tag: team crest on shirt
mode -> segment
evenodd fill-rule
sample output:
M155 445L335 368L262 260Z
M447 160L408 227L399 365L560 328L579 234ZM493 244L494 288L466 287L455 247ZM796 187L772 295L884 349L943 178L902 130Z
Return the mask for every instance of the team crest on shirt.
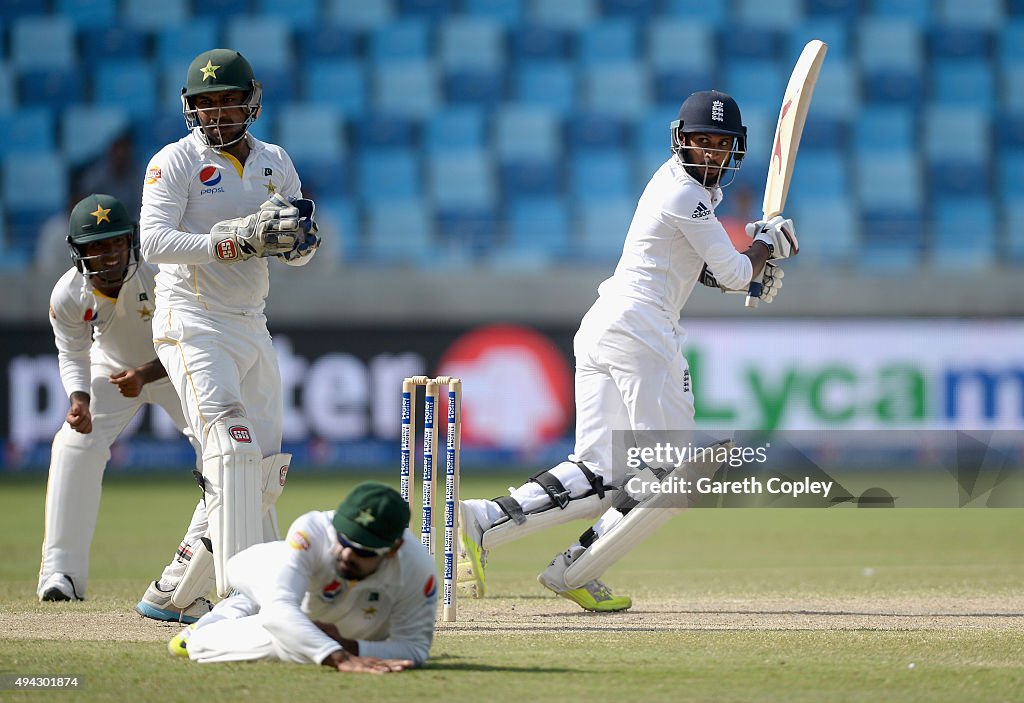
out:
M286 543L293 549L301 551L305 551L309 549L311 545L309 538L302 530L297 530L290 534Z
M153 314L154 311L146 306L148 305L143 304L137 311L142 321L148 322L152 320Z

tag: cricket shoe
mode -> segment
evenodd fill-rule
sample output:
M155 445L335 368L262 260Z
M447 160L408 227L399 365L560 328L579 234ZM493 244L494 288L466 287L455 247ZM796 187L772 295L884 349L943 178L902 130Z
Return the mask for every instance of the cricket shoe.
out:
M78 595L73 580L68 575L58 573L49 576L39 590L39 602L80 601L85 600Z
M598 579L594 579L577 588L569 588L564 580L564 573L571 562L567 554L563 553L556 556L549 567L545 571L538 575L538 581L544 586L558 595L575 603L585 610L593 612L614 612L628 610L633 603L628 596L617 596L612 593L611 589Z
M482 598L485 594L485 570L488 553L482 546L483 530L472 508L464 501L459 501L459 530L457 577L457 587L460 593L472 598Z
M195 629L195 624L190 624L169 640L167 647L169 652L173 656L184 657L188 657L187 643L192 633Z
M168 622L179 622L187 624L193 623L212 609L212 603L204 597L197 598L192 604L185 608L178 608L171 603L171 596L174 590L164 591L160 589L157 583L153 582L134 609L141 615L151 619Z

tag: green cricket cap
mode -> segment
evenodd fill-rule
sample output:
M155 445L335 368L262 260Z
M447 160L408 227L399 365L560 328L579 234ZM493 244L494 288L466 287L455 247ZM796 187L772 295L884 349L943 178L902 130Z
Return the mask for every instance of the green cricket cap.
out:
M410 510L408 505L397 491L388 485L377 482L365 482L356 486L340 504L334 514L333 524L337 532L354 542L369 548L378 549L394 545L401 537L409 524Z
M69 240L71 244L80 245L120 236L133 234L135 225L123 204L115 197L105 194L92 194L80 200L74 207L69 218Z

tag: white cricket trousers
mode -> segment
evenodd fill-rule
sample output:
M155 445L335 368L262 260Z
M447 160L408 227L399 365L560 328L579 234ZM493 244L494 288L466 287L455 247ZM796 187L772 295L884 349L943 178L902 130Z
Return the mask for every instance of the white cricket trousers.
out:
M94 364L91 370L90 407L94 427L88 435L76 432L65 422L55 436L52 446L45 505L45 528L38 590L52 574L64 574L72 578L78 596L86 597L90 549L99 510L103 473L111 455L110 446L145 403L162 406L180 430L186 427L179 400L171 383L166 379L146 384L137 398L125 398L107 376L124 369ZM195 532L206 532L206 517L200 501L185 540ZM184 568L184 563L173 560L164 571L170 582L176 582ZM194 448L199 452L197 443L190 437Z

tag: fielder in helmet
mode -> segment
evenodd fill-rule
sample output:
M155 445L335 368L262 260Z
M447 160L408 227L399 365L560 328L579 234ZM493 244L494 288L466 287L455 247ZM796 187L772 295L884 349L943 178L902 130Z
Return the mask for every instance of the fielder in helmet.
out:
M70 403L65 419L52 444L45 508L45 533L37 593L41 601L83 600L87 595L90 545L99 509L102 477L115 440L144 404L161 405L179 430L185 431L186 424L178 398L153 350L151 325L156 267L140 260L137 226L118 199L106 194L91 194L76 204L71 211L67 240L74 266L59 279L51 296L49 317L58 351L60 375ZM197 596L180 608L170 604L170 597L185 571L189 556L207 530L206 510L200 501L184 539L159 579L150 585L136 609L147 617L168 621L192 622L211 608L209 601Z
M312 200L303 198L300 179L289 155L281 147L255 138L248 130L260 114L262 91L249 62L235 50L213 49L199 54L187 68L181 100L189 135L164 147L151 159L145 176L141 215L141 247L145 259L158 265L153 333L157 353L177 391L190 429L202 445L201 481L209 517L209 535L191 559L172 601L179 607L208 592L208 577L214 573L221 597L231 592L225 569L228 558L251 545L279 538L274 504L283 487L290 457L281 453L283 407L280 371L263 310L269 290L269 261L275 259L295 268L309 263L319 244Z
M640 198L615 272L599 286L597 300L586 314L575 337L576 440L573 454L553 468L538 473L508 495L489 500L467 500L460 502L459 586L478 597L485 593L485 567L491 550L530 534L580 518L597 521L563 552L556 554L538 578L543 586L587 610L602 612L628 609L632 599L614 593L600 579L605 570L679 508L655 503L651 493L636 490L634 477L660 481L674 471L713 474L718 465L705 459L676 466L664 455L633 469L614 448L646 450L652 440L684 445L695 429L693 385L703 379L692 377L683 352L686 333L679 318L697 282L743 291L771 260L781 260L798 252L792 221L780 218L748 225L755 233L753 245L743 253L736 251L714 211L723 199L722 187L732 181L746 151L746 133L736 101L720 91L703 91L687 97L671 127L671 155L651 178ZM778 291L780 275L765 274L772 282L761 299L768 303Z

